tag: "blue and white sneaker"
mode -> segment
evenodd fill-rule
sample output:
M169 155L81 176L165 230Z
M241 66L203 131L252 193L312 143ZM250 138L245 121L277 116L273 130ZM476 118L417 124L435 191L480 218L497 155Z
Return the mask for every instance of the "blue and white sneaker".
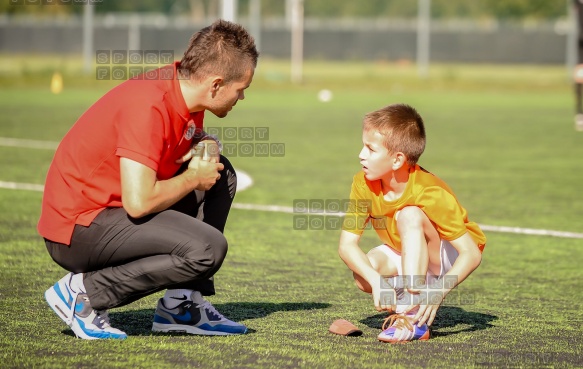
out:
M152 328L153 332L183 332L198 335L222 335L243 334L247 333L247 328L243 325L232 321L226 318L215 309L211 304L202 297L198 291L192 293L191 300L186 300L173 309L166 308L163 299L159 299Z
M386 318L382 328L384 330L378 335L378 340L391 343L403 343L415 340L428 340L430 337L430 332L429 327L424 323L421 328L417 326L411 317L399 314L393 314Z
M54 312L71 328L77 337L85 339L104 339L108 338L117 339L124 339L128 337L123 331L116 329L110 326L109 318L106 311L97 311L92 308L86 293L75 292L71 287L70 283L73 273L69 273L45 292L45 299Z

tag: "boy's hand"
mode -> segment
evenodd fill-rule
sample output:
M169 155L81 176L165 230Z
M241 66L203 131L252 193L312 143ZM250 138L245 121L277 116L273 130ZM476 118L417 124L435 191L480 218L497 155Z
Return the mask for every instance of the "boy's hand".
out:
M412 310L417 306L420 308L414 318L417 322L417 324L420 328L425 322L429 327L433 322L437 312L445 297L445 294L440 290L429 290L430 293L424 293L415 296L418 298L418 304L414 305L410 305L405 312L406 313Z
M381 281L382 277L378 274L377 278L373 278L373 282L371 283L369 282L371 286L374 305L377 311L396 311L396 304L395 306L396 299L396 295L394 290L390 289L381 289Z

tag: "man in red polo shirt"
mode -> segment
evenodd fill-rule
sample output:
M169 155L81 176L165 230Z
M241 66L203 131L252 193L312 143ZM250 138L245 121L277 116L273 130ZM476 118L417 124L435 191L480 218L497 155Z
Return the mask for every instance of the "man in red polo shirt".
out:
M216 138L207 136L202 129L205 109L220 117L225 117L251 84L258 56L253 38L240 25L220 20L193 35L182 60L121 84L107 93L84 113L62 140L48 171L38 229L53 260L70 272L44 293L48 304L78 337L86 339L112 338L123 339L128 335L109 325L107 309L125 305L150 294L166 289L164 297L158 301L152 330L162 332L179 331L193 334L220 335L246 333L246 326L226 319L202 296L214 295L213 276L221 266L227 251L227 241L222 234L235 192L236 176L232 165L219 152L220 144ZM204 160L194 155L193 149L198 142L205 142L212 155Z

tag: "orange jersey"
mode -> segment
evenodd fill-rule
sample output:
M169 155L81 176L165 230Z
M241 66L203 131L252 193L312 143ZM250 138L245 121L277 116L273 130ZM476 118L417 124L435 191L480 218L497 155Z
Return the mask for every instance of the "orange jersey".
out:
M382 189L381 180L369 181L364 177L364 172L360 172L354 176L350 197L350 207L343 222L343 230L360 235L369 223L375 229L382 242L399 252L401 251L401 242L394 214L406 206L415 206L423 210L435 227L442 239L449 241L455 240L468 232L482 252L486 243L486 237L477 224L468 220L467 212L461 205L451 189L444 181L417 165L410 169L409 178L405 190L399 199L392 201L385 200Z

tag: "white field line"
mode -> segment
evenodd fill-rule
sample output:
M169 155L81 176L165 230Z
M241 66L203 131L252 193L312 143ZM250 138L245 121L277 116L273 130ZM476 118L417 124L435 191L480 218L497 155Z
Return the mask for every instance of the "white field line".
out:
M0 181L0 188L6 189L17 190L24 190L42 192L44 191L44 185L34 184L22 183L10 182Z
M570 232L551 230L489 225L478 224L483 231L541 236L547 236L565 238L583 239L583 233ZM343 217L345 213L301 213L295 212L293 207L274 205L261 205L255 204L233 203L232 207L237 209L246 210L275 212L302 215L325 215ZM57 149L58 142L6 138L0 137L0 146L4 146L39 149ZM15 190L24 190L41 192L45 190L43 185L11 182L0 181L0 188ZM237 191L242 191L252 186L253 182L251 177L246 173L240 170L236 170L238 182L237 187Z
M583 239L583 233L579 233L540 229L521 228L517 227L499 226L487 225L479 224L480 228L485 231L504 233L522 234L526 235L547 236L566 238L570 238ZM232 207L237 209L248 210L253 210L286 213L300 215L321 215L343 217L346 213L338 212L333 213L319 212L298 212L294 211L293 207L270 205L242 204L240 203L233 203Z
M251 177L245 172L239 169L235 169L236 174L237 178L237 185L236 190L239 192L244 190L252 186L253 182Z
M23 139L12 138L0 137L0 146L11 147L26 148L39 149L56 150L60 142Z
M502 233L506 233L530 235L541 236L547 236L564 238L583 239L583 233L570 232L541 229L535 229L515 227L486 225L480 224L481 230ZM301 215L324 215L341 217L345 215L344 213L326 213L322 212L316 213L299 213L294 211L293 207L274 205L265 205L238 203L233 203L232 207L236 209L244 210L261 211L274 212ZM20 183L0 181L0 188L15 190L24 190L41 192L45 189L43 185L36 184ZM251 186L252 182L251 178L245 174L242 176L243 171L238 171L238 191L241 191ZM240 190L241 183L247 181ZM242 181L246 176L248 179Z
M46 141L23 139L3 137L0 137L0 146L7 147L29 148L36 149L56 150L60 142L50 141ZM250 187L253 183L251 177L246 173L240 170L236 170L238 182L237 185L237 191L242 191ZM26 189L43 191L43 186L31 184L18 184L10 182L4 182L0 181L0 188L16 189Z
M44 192L44 185L37 184L21 183L12 182L0 181L0 188L6 189L19 190L27 190L31 191ZM253 183L251 177L246 173L240 170L236 170L237 174L237 191L242 191L250 187Z

